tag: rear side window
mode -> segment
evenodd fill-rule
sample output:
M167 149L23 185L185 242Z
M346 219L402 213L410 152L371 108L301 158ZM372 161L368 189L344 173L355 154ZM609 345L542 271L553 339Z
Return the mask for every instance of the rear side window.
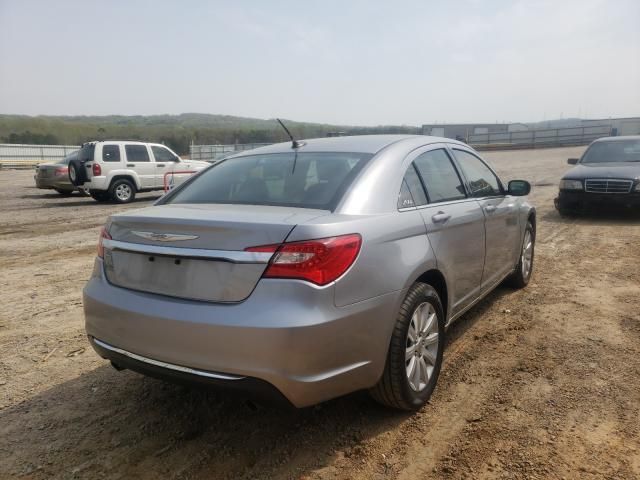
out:
M499 181L495 175L484 162L474 155L462 150L454 149L454 153L469 183L471 196L476 198L490 196L501 195L502 193Z
M128 144L130 145L125 145L125 149L127 158L127 162L149 162L150 160L146 145L142 145Z
M93 161L94 158L95 144L86 144L82 146L82 147L78 152L78 160L82 161L83 162L89 161Z
M333 210L357 174L372 156L371 154L330 152L332 153L284 153L245 156L224 160L194 177L191 182L167 199L167 203L228 204L247 204L301 207Z
M463 184L449 156L444 149L439 149L426 152L417 157L414 161L417 170L425 186L430 203L462 199L466 197Z
M413 164L408 167L403 180L402 189L406 189L405 193L401 190L398 204L398 208L403 208L424 205L428 202L422 184ZM412 203L408 204L407 193Z
M176 156L166 148L157 146L151 146L152 151L155 158L156 162L174 162L178 160Z
M412 196L406 181L407 180L403 179L398 199L398 203L397 207L400 209L414 207L415 203Z
M118 145L103 145L102 152L102 158L103 162L120 162L120 150Z

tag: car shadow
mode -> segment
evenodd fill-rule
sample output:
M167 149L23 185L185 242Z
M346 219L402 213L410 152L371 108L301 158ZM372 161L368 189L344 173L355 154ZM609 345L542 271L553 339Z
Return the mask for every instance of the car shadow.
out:
M100 202L96 201L90 197L83 197L79 199L71 201L48 202L38 207L41 208L68 207L88 206L99 207L110 206L115 207L125 205L132 205L149 203L157 200L161 196L150 196L146 197L137 197L131 202L127 204L119 204L112 202Z
M562 215L561 216L557 210L553 209L545 212L541 217L544 221L555 224L565 224L613 226L634 225L640 225L640 211L628 210L609 210L603 209L595 211Z
M299 410L260 406L248 399L225 391L181 386L145 377L129 371L118 372L104 365L38 394L0 412L0 460L9 475L21 475L34 471L43 478L65 476L74 471L74 478L95 478L103 475L120 477L165 476L167 472L188 472L191 477L203 472L243 472L253 478L262 478L262 469L280 465L284 468L294 467L301 474L331 464L340 450L348 457L354 444L396 428L403 422L411 422L411 414L387 409L377 404L364 392L358 392L312 407ZM448 346L455 344L464 333L482 318L495 300L509 293L510 289L500 287L453 324L448 333ZM193 454L199 457L197 467L193 467ZM85 355L95 355L88 347Z
M39 194L32 194L22 195L18 198L25 199L60 199L76 197L85 198L90 198L83 195L78 192L74 192L70 195L67 196L59 194L55 192L50 192L44 193Z

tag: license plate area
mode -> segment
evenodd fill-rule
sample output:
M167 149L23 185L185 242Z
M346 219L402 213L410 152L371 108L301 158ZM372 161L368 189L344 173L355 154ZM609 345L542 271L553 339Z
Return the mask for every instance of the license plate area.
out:
M162 255L105 249L104 263L107 280L114 285L134 290L188 299L218 302L235 302L243 300L250 294L265 268L264 264L238 264L221 260Z

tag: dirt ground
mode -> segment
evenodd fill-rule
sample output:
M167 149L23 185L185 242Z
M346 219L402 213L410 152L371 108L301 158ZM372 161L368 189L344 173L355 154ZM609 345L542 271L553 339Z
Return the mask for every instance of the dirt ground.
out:
M84 336L81 290L91 271L98 231L109 213L146 206L157 196L146 194L130 206L100 205L85 197L64 198L33 188L32 171L0 171L0 478L108 478L141 479L172 478L283 479L552 478L640 478L640 216L560 218L551 205L568 158L580 155L581 148L496 152L486 154L505 179L526 178L536 183L531 198L538 207L538 233L534 276L528 288L517 292L501 287L455 324L449 332L442 374L430 404L414 415L387 411L361 392L301 411L284 411L264 407L217 392L191 389L112 369L91 350Z

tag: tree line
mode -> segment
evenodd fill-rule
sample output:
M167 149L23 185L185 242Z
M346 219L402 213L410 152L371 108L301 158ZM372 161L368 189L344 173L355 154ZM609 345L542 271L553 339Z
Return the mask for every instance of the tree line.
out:
M49 144L80 145L88 141L109 139L146 141L165 144L180 154L189 153L189 144L271 143L289 140L276 121L219 115L201 114L182 114L178 115L133 116L40 116L0 115L0 143ZM413 126L392 126L358 127L299 122L285 120L285 123L297 138L312 138L323 137L332 132L342 132L355 135L385 133L405 133L414 134L418 132L418 128Z

